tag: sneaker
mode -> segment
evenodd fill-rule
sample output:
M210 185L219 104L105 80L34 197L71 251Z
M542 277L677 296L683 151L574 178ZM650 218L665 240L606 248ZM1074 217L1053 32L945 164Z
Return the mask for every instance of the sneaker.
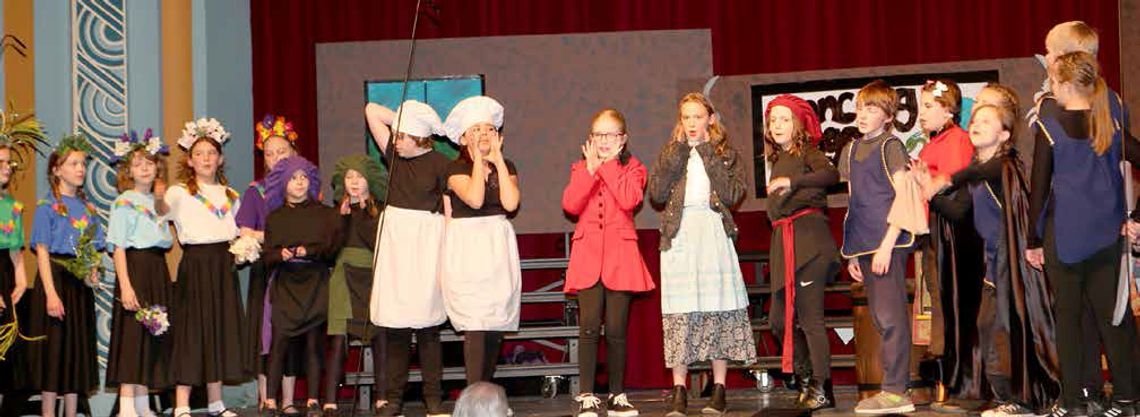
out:
M1101 413L1091 414L1096 417L1132 417L1136 415L1135 410L1135 401L1119 401L1115 400L1111 402L1110 406L1104 409Z
M982 412L982 417L1033 417L1037 415L1030 409L1016 402L1007 402L999 404L995 407Z
M609 417L624 417L639 416L639 411L629 402L625 393L616 395L610 394L607 403L607 412Z
M702 408L701 413L705 415L719 415L723 414L727 411L727 407L725 395L725 386L719 383L714 385L712 393L708 402L704 408Z
M686 416L687 404L687 388L683 385L675 385L671 397L668 401L669 405L669 410L666 414L666 417L682 417Z
M859 401L855 408L855 414L879 414L904 413L915 412L915 405L907 398L901 395L882 391L872 397Z
M1058 401L1050 410L1046 417L1088 417L1088 414L1084 406L1066 407L1062 406Z
M575 400L578 404L578 411L575 415L578 417L599 417L602 412L602 402L598 397L591 393L584 393L578 395Z

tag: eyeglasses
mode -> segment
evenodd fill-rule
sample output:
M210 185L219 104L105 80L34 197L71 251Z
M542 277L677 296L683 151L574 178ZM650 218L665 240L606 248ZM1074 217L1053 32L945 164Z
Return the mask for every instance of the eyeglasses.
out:
M611 133L607 132L591 132L590 135L592 139L599 140L616 140L620 138L625 136L624 132Z

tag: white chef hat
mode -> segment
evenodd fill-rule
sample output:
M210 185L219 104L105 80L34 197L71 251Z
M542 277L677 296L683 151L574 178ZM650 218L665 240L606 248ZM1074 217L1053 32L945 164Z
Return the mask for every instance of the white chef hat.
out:
M484 123L490 123L497 129L502 128L504 107L494 99L486 96L473 96L460 101L451 111L444 125L444 130L447 136L456 144L460 144L460 138L466 130L477 124Z
M394 127L398 132L418 137L428 137L434 134L438 135L443 133L441 120L435 110L427 104L414 100L406 100L396 111L396 115L392 122Z

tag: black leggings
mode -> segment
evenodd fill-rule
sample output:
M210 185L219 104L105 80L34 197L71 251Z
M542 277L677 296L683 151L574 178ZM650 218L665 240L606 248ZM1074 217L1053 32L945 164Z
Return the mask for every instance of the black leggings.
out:
M495 371L503 338L503 332L497 331L469 331L465 333L464 354L467 381L468 385L482 381L491 381Z
M629 304L632 297L630 292L606 289L600 279L593 287L578 291L579 317L579 351L580 393L594 393L598 349L603 311L605 315L605 334L607 349L608 376L610 393L616 395L624 392L624 374L626 359L626 336Z
M435 408L442 401L442 351L439 325L421 329L399 328L383 328L386 335L386 366L385 370L387 379L386 394L387 401L398 409L402 408L404 392L409 378L410 357L410 347L413 333L415 334L422 375L423 398L429 409Z
M305 357L307 382L307 399L317 399L319 394L319 384L324 350L325 326L321 324L315 326L303 333L294 337L303 339L305 343ZM276 398L282 379L286 356L292 338L274 329L269 358L269 372L267 376L267 398Z
M325 404L336 404L339 384L344 374L344 365L348 342L348 335L336 335L331 338L331 344L328 349L329 353L326 368L325 393ZM374 382L372 390L374 400L383 399L386 382L384 370L385 346L386 339L383 331L378 328L371 328L372 332L370 343L372 354Z
M1135 383L1140 375L1140 364L1137 360L1134 349L1137 340L1134 320L1126 315L1120 326L1112 326L1111 321L1116 298L1117 284L1119 277L1122 239L1076 264L1063 264L1058 259L1052 227L1047 227L1044 249L1045 253L1045 270L1054 291L1054 305L1056 325L1056 339L1062 379L1062 396L1065 406L1077 406L1080 390L1086 381L1089 370L1081 368L1096 365L1082 359L1087 353L1083 345L1095 345L1095 340L1085 340L1082 328L1086 308L1091 307L1108 360L1113 379L1114 398L1121 400L1138 400Z

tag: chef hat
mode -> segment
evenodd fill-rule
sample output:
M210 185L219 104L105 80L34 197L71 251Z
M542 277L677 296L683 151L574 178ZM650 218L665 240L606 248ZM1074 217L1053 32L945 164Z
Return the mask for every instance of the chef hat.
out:
M392 122L393 126L398 132L418 137L426 137L443 134L442 124L441 120L436 111L426 104L415 100L406 100L396 111L396 115Z
M447 136L456 144L460 144L460 138L466 130L477 124L484 123L490 123L497 129L502 128L504 109L502 105L492 98L485 96L473 96L460 101L451 111L444 124L444 130Z

